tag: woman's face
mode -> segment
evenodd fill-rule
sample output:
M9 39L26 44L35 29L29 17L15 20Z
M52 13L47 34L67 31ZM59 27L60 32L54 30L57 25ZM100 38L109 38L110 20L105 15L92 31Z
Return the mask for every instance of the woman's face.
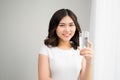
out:
M70 41L70 39L74 36L76 29L76 27L73 21L69 16L67 16L63 17L63 18L58 25L56 31L57 36L59 37L59 41Z

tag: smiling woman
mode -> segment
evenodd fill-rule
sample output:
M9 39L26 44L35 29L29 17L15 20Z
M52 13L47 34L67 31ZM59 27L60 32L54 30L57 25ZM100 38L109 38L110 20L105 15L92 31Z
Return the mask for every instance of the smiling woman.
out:
M56 32L57 36L61 39L60 40L63 40L63 43L65 41L69 41L73 36L75 32L76 28L74 23L72 19L68 16L65 16L60 22L56 30ZM59 41L59 42L60 42L61 41Z
M38 74L39 80L92 80L92 61L92 57L93 53L92 48L90 43L87 44L89 45L87 48L79 49L79 33L81 33L81 29L77 20L77 18L76 16L71 10L67 9L61 9L57 11L56 11L52 17L50 21L49 26L48 35L44 42L45 44L41 49L39 53L38 66Z
M89 18L90 6L90 2L91 0L52 0L53 1L47 0L0 0L0 80L38 80L38 68L37 70L38 53L40 49L41 46L42 48L43 40L46 38L49 20L51 18L51 14L58 9L63 8L68 8L75 12L78 16L78 20L81 24L81 26L84 30L84 27L88 27L86 28L89 29ZM60 51L58 47L59 52L61 52L61 49Z
M79 34L81 31L79 24L77 20L77 18L75 14L71 11L67 9L61 9L57 11L56 11L52 17L49 24L49 30L48 37L49 38L45 39L45 43L47 46L52 45L52 46L56 46L58 45L60 40L61 40L61 37L64 41L64 37L66 39L65 37L69 35L67 34L71 34L69 36L69 40L68 38L67 42L72 41L74 44L71 45L75 47L72 48L77 49L77 46L79 46ZM73 25L74 24L71 28L71 26L70 23L71 25L71 21ZM67 28L67 32L66 30Z

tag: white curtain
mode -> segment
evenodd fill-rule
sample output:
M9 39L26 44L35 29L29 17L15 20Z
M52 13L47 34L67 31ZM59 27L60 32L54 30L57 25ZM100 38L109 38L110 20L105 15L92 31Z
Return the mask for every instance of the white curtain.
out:
M93 41L94 49L94 58L93 75L93 80L120 80L120 61L120 29L120 0L92 0L91 3L91 15L90 26L90 30L91 40Z

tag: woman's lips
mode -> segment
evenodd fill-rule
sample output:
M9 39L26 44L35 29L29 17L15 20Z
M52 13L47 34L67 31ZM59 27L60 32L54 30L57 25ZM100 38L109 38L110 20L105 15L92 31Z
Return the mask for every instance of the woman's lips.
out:
M70 34L63 34L64 37L68 37L72 35Z

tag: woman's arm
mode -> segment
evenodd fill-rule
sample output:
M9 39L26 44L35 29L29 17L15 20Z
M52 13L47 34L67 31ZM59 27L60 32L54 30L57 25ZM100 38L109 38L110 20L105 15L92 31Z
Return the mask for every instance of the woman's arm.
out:
M50 72L49 63L48 56L41 54L39 54L38 59L38 80L51 80L50 76Z
M86 62L85 58L83 58L82 64L82 68L80 74L80 80L92 80L92 63L91 62L87 63Z
M92 66L93 54L92 45L89 41L88 43L88 47L86 48L81 49L80 51L80 55L82 55L83 56L82 67L80 75L80 80L92 80Z
M83 59L82 61L82 65L81 63L82 67L80 73L80 80L84 80L85 72L86 64L85 63L85 59Z
M85 73L84 80L92 80L92 63L87 63L86 66Z

